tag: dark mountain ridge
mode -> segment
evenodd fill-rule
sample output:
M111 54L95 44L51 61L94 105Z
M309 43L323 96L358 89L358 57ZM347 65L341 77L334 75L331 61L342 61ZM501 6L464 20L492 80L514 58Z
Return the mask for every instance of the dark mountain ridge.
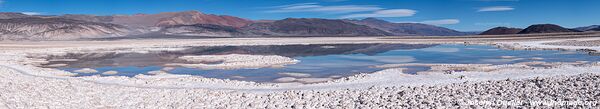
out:
M523 30L524 29L519 28L515 28L503 27L497 27L490 29L479 34L480 35L499 35L512 34L516 34Z
M461 32L447 28L430 25L418 23L394 23L379 19L375 18L364 18L366 19L358 20L343 20L349 22L350 22L355 24L364 25L391 33L397 36L452 36L469 35L469 33Z
M288 19L278 20L273 22L269 22L255 23L248 26L242 27L242 29L256 35L277 36L389 36L393 34L377 29L367 26L354 24L340 20L325 19L307 18L286 18Z
M558 25L552 24L536 24L528 27L517 33L518 34L523 34L540 33L550 33L567 32L581 32L577 30L569 29L565 28Z
M590 26L581 27L573 28L574 29L580 31L597 31L598 28L600 28L600 25L592 25Z

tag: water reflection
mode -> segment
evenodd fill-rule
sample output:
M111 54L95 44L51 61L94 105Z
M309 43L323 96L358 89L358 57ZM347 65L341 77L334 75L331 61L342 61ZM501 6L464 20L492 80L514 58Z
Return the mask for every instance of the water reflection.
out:
M235 69L231 70L204 70L192 68L179 67L171 68L166 72L174 74L187 74L213 78L243 80L261 82L270 82L287 76L279 74L284 72L291 73L299 73L311 76L305 78L336 78L354 75L360 73L368 73L378 71L383 69L370 67L376 65L390 64L423 63L441 64L445 63L452 64L511 64L515 63L536 61L551 62L600 61L600 57L589 55L585 52L539 50L535 51L519 50L505 50L490 46L478 45L438 45L416 44L318 44L314 45L281 45L259 46L229 46L195 47L180 51L173 51L153 52L144 54L138 53L102 53L68 54L65 56L51 56L49 60L54 60L45 66L49 67L54 64L66 64L66 66L57 68L68 71L72 71L84 68L94 68L99 73L79 74L79 76L99 75L106 76L101 72L112 71L118 71L118 76L133 76L139 74L149 74L146 72L164 69L166 64L171 63L192 63L177 58L186 55L215 55L238 54L267 55L277 55L290 57L301 61L299 63L288 65L282 68ZM403 73L415 74L422 71L427 71L431 67L423 66L406 66ZM299 80L307 80L309 79L296 78Z

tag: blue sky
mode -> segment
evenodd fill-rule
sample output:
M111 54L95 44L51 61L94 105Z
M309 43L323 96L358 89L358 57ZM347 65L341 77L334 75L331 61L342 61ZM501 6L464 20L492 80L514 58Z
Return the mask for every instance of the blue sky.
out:
M481 31L497 26L519 27L523 28L531 24L548 23L558 24L567 27L575 27L600 24L600 0L0 0L0 12L21 12L29 14L57 15L64 14L91 14L102 15L125 14L170 12L178 11L195 10L210 14L229 15L255 20L268 19L282 19L290 17L299 18L321 18L338 19L342 18L359 19L366 17L376 17L393 22L416 22L442 26L462 31Z

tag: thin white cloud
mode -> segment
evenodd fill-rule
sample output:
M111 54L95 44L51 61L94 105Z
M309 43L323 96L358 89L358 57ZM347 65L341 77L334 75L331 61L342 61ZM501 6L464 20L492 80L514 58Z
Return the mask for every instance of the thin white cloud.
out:
M476 23L473 25L482 26L511 26L511 23L503 22L478 22L480 23Z
M383 9L383 8L373 5L339 5L327 6L321 5L317 3L300 3L298 4L282 5L280 6L268 7L273 10L269 10L264 12L273 13L280 13L301 12L313 12L332 13L348 13L359 12L372 11L379 10Z
M489 7L483 7L478 9L478 12L484 12L499 11L507 11L514 10L514 8L509 6L493 6Z
M413 16L417 12L416 10L406 9L387 9L385 10L378 10L371 13L353 14L343 16L340 18L357 18L374 17L404 17Z
M456 19L443 19L439 20L430 20L419 22L420 23L434 25L443 25L456 24L460 23L460 20Z
M31 15L40 15L43 13L35 12L21 12L22 14Z
M417 22L411 21L413 22L408 21L410 22L395 22L398 23L419 23L433 25L447 25L456 24L460 23L460 20L458 19L442 19L438 20L429 20Z

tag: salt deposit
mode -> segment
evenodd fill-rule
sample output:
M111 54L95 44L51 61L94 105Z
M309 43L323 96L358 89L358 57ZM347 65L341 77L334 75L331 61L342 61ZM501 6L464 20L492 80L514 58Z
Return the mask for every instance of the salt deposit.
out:
M538 57L532 57L534 58L530 58L530 60L544 60L544 58Z
M102 73L104 75L114 75L119 73L116 71L107 71Z
M166 71L170 71L176 69L173 67L165 67L160 70Z
M89 68L81 68L83 69L76 70L73 72L82 73L94 73L99 72L97 70Z
M273 55L256 55L234 54L227 55L212 55L190 56L184 56L179 58L193 62L199 62L195 64L187 64L179 63L167 64L167 66L180 66L192 68L207 69L229 69L252 68L276 67L282 67L289 64L294 64L298 62L298 60L286 57ZM206 64L201 62L221 62L216 64Z
M283 78L278 78L272 81L277 82L291 82L296 81L296 78L292 77L281 77Z
M301 78L297 79L298 82L305 83L317 83L329 81L334 80L331 78Z
M147 74L156 75L163 74L167 74L167 72L160 70L156 70L158 71L151 71L147 72Z
M513 56L502 56L499 58L506 59L513 59L517 57Z
M301 78L310 77L311 75L312 74L302 73L291 73L287 72L285 73L278 73L279 75L292 77L296 77Z
M49 65L46 65L46 67L63 67L68 65L66 64L53 64Z

